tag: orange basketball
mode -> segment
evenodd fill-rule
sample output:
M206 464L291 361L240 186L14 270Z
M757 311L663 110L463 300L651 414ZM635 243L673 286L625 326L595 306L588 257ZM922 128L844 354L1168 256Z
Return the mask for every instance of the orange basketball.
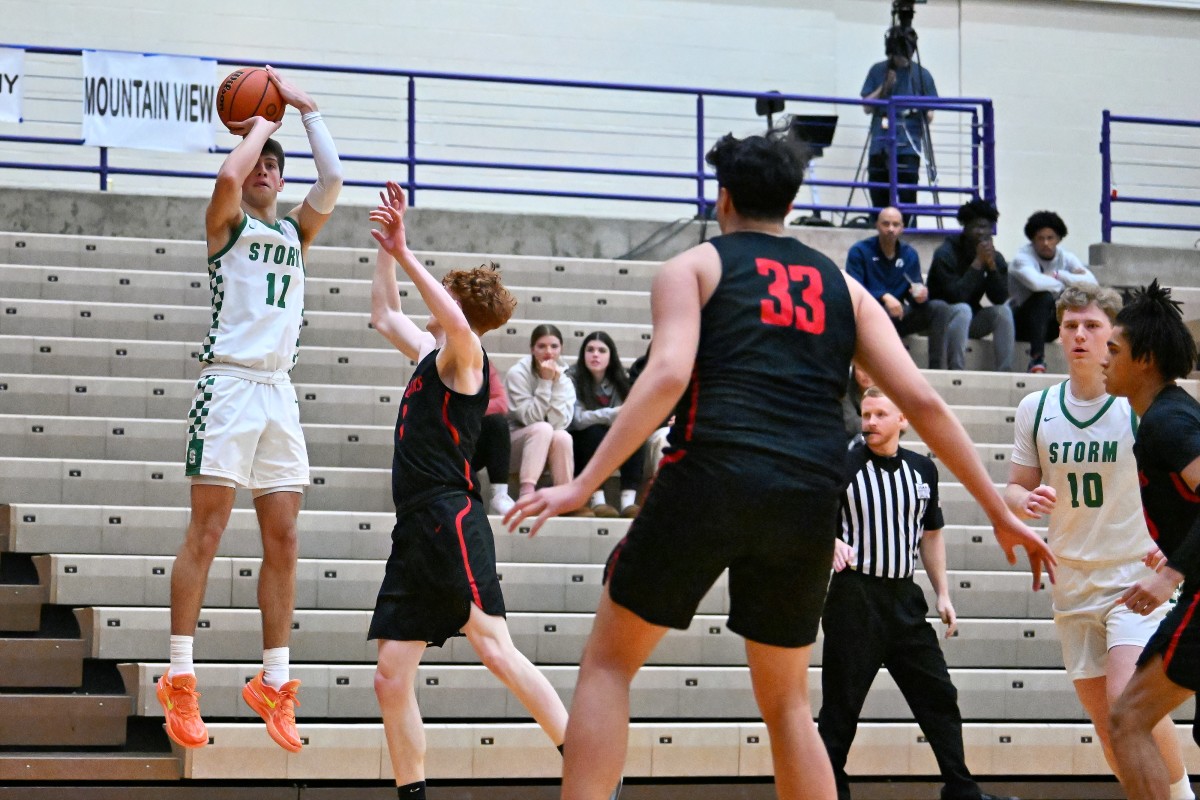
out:
M277 88L270 80L266 71L261 68L238 69L228 75L221 83L216 96L216 110L221 121L228 127L231 122L240 122L256 116L261 116L271 121L277 121L282 118L286 106Z

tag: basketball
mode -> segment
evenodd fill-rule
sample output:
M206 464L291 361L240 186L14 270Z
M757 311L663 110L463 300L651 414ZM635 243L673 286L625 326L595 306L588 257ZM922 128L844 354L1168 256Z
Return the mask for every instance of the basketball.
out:
M270 80L266 71L261 68L247 68L236 70L228 75L221 83L216 97L216 110L221 121L228 127L231 122L240 122L256 116L261 116L271 121L277 121L282 118L285 110L285 104L277 88Z

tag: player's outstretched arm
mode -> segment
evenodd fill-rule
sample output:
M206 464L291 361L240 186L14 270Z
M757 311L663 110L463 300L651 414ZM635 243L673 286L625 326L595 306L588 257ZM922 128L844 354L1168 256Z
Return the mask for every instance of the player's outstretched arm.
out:
M375 270L371 287L371 323L374 328L408 358L417 361L435 347L434 336L420 329L402 310L397 282L395 276L395 260L381 245L377 253Z
M256 165L266 140L280 127L281 122L272 122L262 117L255 117L249 120L229 124L231 132L244 136L242 140L226 157L216 177L212 196L206 211L206 231L211 252L226 245L230 230L241 221L243 213L241 205L242 197L242 185Z
M639 447L671 412L687 386L696 355L700 332L701 288L698 275L702 259L718 257L711 245L700 245L665 262L655 277L651 295L654 345L647 364L622 406L621 412L582 472L570 483L541 490L520 498L504 518L511 531L526 517L536 516L530 535L535 534L549 517L577 508Z
M307 93L285 78L271 66L267 65L266 70L269 79L279 91L285 103L296 108L301 114L317 174L317 181L310 189L304 201L287 214L298 221L303 247L310 245L326 222L332 212L341 188L343 179L341 164L334 143L316 103Z
M847 278L853 300L858 331L855 358L905 414L922 439L960 480L984 510L992 524L997 539L1010 563L1016 563L1015 547L1024 547L1030 562L1034 590L1040 588L1042 570L1046 571L1053 582L1056 561L1047 544L1036 534L1016 518L992 483L962 425L913 363L885 312L855 280Z
M370 215L371 221L379 223L382 228L371 232L382 248L396 260L416 287L428 309L445 331L446 343L443 353L457 363L482 367L482 346L457 302L420 262L407 246L404 217L407 208L404 192L396 182L388 181L385 192L380 193L381 203Z

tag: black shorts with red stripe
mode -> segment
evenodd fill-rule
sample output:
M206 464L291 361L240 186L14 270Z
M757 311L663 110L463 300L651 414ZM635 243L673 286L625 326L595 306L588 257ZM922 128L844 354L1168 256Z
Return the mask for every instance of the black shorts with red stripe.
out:
M1179 599L1147 643L1139 660L1139 666L1155 655L1161 655L1165 674L1173 682L1180 686L1193 691L1200 691L1200 581L1186 581Z
M701 600L724 570L729 568L729 629L754 642L783 647L800 647L814 643L829 581L841 491L802 490L775 460L723 449L677 451L665 459L639 516L609 558L604 577L612 600L652 624L679 629L687 629Z
M441 495L406 510L398 518L392 534L392 547L367 638L401 641L423 641L432 646L441 646L447 639L459 634L467 622L472 604L491 616L505 616L505 606L497 574L493 535L483 504L475 494L454 492Z

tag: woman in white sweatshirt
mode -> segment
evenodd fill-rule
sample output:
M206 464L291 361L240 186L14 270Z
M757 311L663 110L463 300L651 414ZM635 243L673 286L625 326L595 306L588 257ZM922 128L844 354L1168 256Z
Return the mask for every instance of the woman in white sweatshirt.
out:
M543 324L534 328L530 342L531 357L517 362L507 373L505 383L509 404L513 467L519 471L520 496L532 493L544 469L549 465L553 485L567 484L574 476L573 442L567 428L574 414L576 397L574 383L566 373L566 366L561 359L563 336L555 325ZM582 509L574 515L595 516L589 509Z

